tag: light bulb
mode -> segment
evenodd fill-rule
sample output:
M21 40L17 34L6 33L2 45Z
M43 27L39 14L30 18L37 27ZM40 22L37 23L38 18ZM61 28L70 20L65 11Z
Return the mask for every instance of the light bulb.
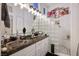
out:
M32 14L34 14L35 13L33 9Z
M37 16L41 15L39 14L41 13L37 12Z
M22 10L24 7L26 7L26 5L22 3L19 3L19 4Z
M23 6L21 6L21 9L23 9Z
M24 7L27 9L29 9L29 4L25 4Z
M22 10L24 8L24 4L20 3L19 4Z
M17 6L18 4L19 3L14 3L14 6Z
M32 7L31 10L32 13L34 11Z
M37 15L37 11L34 11L34 15Z
M40 12L39 14L40 18L42 15Z
M31 12L31 9L29 7L28 12Z
M27 7L26 4L23 4L24 7Z
M33 8L31 8L27 11L29 12L33 12L34 11Z

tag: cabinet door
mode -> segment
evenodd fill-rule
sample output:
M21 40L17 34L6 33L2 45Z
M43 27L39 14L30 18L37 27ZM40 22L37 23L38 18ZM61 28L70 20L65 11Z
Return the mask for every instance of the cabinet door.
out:
M35 56L35 44L32 45L21 50L11 55L12 56Z
M45 38L42 42L42 51L41 55L44 56L45 56L48 51L48 47L49 49L48 44L48 38Z
M42 48L43 44L42 46L42 40L36 43L36 56L40 56L42 52Z
M25 51L27 51L26 56L35 56L35 44L32 45L26 48L28 49Z
M25 48L25 49L22 50L17 52L11 56L46 56L44 55L48 52L49 48L48 42L48 38L46 38L38 42L37 43Z
M45 56L45 55L47 52L49 47L48 46L48 38L46 38L36 43L36 55L39 56Z

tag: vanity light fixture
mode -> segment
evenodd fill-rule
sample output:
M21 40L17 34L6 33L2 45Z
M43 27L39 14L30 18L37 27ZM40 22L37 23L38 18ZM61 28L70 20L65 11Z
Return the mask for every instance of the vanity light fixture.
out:
M30 12L35 15L40 16L41 16L41 12L40 14L39 10L35 10L31 4L29 8L28 6L30 5L25 6L27 5L23 3L16 3L13 5L17 6L19 4L22 10L24 7L29 10L27 11Z
M21 3L16 3L14 4L15 6L20 5L21 9L24 8L25 8L29 11L27 12L31 12L31 13L44 19L48 19L47 18L44 14L43 16L40 11L35 9L35 7L34 9L32 5L29 6L29 4Z

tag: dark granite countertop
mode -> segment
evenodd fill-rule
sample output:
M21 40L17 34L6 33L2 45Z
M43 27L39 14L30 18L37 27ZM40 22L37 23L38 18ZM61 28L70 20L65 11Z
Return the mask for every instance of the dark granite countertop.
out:
M19 43L17 44L14 42L18 42L16 40L13 42L17 45L19 45L17 48L17 46L13 48L15 49L12 49L6 52L2 52L1 50L1 56L8 56L17 52L33 44L35 44L35 43L48 37L49 36L44 36L46 35L42 36L38 36L31 39L29 37L28 39L26 38L25 40L21 40L22 42L26 42L24 44L20 45ZM27 41L28 41L28 42L27 43ZM9 45L9 47L10 47L10 46Z

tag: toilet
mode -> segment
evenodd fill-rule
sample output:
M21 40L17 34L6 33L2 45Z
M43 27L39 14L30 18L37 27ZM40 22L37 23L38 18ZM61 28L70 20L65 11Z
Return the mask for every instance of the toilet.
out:
M58 48L59 46L58 47L53 44L52 46L51 44L51 53L52 53L59 56L70 56L69 50L68 52L65 48L64 50L61 46L61 49ZM64 53L64 51L65 51L65 52Z

